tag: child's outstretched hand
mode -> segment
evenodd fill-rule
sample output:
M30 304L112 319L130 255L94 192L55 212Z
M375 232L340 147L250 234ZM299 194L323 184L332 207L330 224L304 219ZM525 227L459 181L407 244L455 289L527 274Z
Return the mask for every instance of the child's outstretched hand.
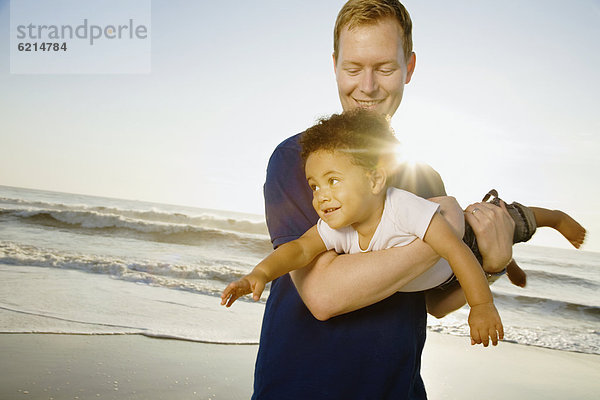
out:
M266 275L259 271L253 271L239 280L230 283L225 289L221 297L221 305L226 305L226 307L230 307L239 297L252 293L254 301L258 301L268 281Z
M489 302L473 306L471 308L468 320L470 326L471 344L484 344L482 345L487 348L490 338L493 345L496 346L499 339L502 340L504 335L503 326L499 315L493 303Z

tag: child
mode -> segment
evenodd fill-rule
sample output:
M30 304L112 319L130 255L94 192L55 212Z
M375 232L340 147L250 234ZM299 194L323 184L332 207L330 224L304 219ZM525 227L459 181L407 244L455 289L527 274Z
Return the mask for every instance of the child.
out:
M307 130L302 139L302 151L308 183L313 191L313 206L321 219L300 238L282 245L255 267L251 273L231 284L224 290L221 304L229 306L242 295L253 293L254 300L258 300L266 283L284 274L307 265L319 254L329 249L342 253L378 250L407 244L420 237L448 262L453 269L445 274L433 273L432 268L408 284L419 282L407 291L423 290L439 285L452 278L452 270L461 284L471 309L469 317L472 343L488 345L490 337L493 345L503 338L503 328L484 274L471 250L461 241L446 220L438 213L438 204L425 200L405 191L385 186L392 163L390 150L397 142L386 119L375 113L361 109L326 118Z

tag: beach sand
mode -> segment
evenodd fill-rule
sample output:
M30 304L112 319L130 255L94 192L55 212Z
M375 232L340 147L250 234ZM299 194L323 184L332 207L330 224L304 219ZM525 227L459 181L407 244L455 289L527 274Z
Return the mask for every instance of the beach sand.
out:
M1 334L0 399L241 399L247 399L251 396L253 368L258 345L222 345L163 339L154 339L138 335L93 335L19 334ZM501 399L595 399L600 391L600 356L567 352L503 343L494 348L470 347L468 338L456 337L429 332L423 359L423 375L430 399L468 399L472 398Z

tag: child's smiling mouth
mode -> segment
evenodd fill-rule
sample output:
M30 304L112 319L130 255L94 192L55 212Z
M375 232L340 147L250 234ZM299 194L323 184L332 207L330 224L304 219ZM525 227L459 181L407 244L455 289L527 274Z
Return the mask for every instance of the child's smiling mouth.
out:
M341 208L339 207L330 207L322 210L323 214L326 215L327 215Z

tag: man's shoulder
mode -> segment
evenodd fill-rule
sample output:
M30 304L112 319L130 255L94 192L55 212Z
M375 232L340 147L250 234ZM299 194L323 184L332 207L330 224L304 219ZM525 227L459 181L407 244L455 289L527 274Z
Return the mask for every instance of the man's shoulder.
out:
M301 132L286 139L277 145L270 156L268 166L268 170L281 168L282 166L287 165L298 164L300 161L300 155L301 151L300 138L302 134Z
M303 132L291 136L284 140L276 146L273 153L280 151L287 151L291 150L300 152L299 151L301 150L300 139L302 135Z
M447 195L445 189L441 176L434 168L427 164L423 163L411 164L413 163L403 163L398 167L397 171L390 180L390 185L410 192L424 198L428 198Z
M300 154L301 148L299 141L301 134L289 137L279 144L275 149L269 160L264 187L265 208L267 223L274 247L299 237L309 228L315 224L318 217L312 206L312 192L306 182L303 165Z

